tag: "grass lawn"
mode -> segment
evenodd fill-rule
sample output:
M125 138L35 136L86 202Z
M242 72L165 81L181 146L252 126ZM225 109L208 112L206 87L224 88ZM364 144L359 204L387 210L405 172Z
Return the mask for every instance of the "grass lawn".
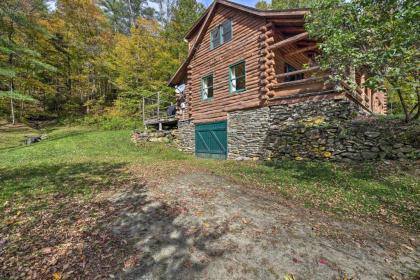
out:
M14 126L4 121L0 121L0 154L4 150L8 148L15 147L16 145L23 144L23 140L25 136L34 136L39 134L37 131L23 124L19 124Z
M130 131L97 131L92 129L79 127L57 127L48 130L48 139L30 146L21 145L22 136L34 131L21 127L15 130L0 131L0 213L9 208L7 216L13 215L20 211L30 212L48 208L50 196L58 194L64 197L77 195L84 199L89 199L93 193L105 190L140 175L155 177L168 176L174 172L204 171L231 178L237 182L259 187L274 189L293 201L342 215L373 218L400 225L413 230L420 230L420 181L414 166L405 165L367 163L355 165L313 162L302 162L288 161L263 163L204 160L185 154L163 144L149 144L137 146L130 142ZM7 217L0 215L3 222Z

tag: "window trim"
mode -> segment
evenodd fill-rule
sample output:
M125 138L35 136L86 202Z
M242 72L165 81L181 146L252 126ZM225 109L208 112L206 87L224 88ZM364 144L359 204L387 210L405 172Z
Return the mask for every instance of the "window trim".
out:
M209 73L201 78L201 86L200 91L201 101L211 101L214 97L215 92L214 87L214 82L215 82L213 73ZM211 97L204 98L203 92L204 88L204 80L212 76L213 84L211 88L213 89L213 96Z
M246 72L247 74L246 67L246 61L243 59L230 65L229 66L229 71L228 69L229 75L229 90L230 94L238 94L246 91L247 90L246 83ZM237 90L233 91L232 86L232 71L235 66L242 64L243 63L244 65L244 75L240 77L239 78L244 77L245 87L242 89ZM238 79L238 78L235 78L235 80Z
M210 50L216 49L226 43L228 43L233 40L233 28L232 19L230 18L228 18L220 24L210 30L209 34L210 38ZM223 39L223 34L224 28L223 30L223 25L227 20L230 24L231 33L231 37L229 41L225 42ZM220 44L216 47L214 47L213 42L213 38L212 34L216 29L220 29L219 32L219 40Z

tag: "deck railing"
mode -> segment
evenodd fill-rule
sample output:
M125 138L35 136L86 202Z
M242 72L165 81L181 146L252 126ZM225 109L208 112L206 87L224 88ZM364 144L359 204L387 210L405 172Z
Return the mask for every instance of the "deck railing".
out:
M328 76L324 73L320 71L320 66L313 66L308 68L294 71L290 72L282 73L275 75L277 83L271 85L270 90L271 90L270 99L273 100L305 93L314 92L330 91L334 87L332 87L331 83L325 83ZM291 81L285 81L286 78L300 74L306 74L307 77Z
M357 86L356 89L352 89L348 84L343 81L337 84L336 83L328 82L328 73L320 71L320 66L314 66L309 68L275 75L276 81L278 82L270 86L271 92L270 100L275 100L290 97L295 97L299 95L311 93L326 93L335 91L338 85L339 86L344 89L358 102L367 109L371 111L373 110L373 92L368 88L364 86L365 80L364 75L359 75L355 81ZM291 81L284 81L284 78L305 73L308 77L302 79Z
M162 100L161 98L161 94L162 93L158 92L154 95L146 97L142 97L141 105L142 117L143 123L145 127L148 125L158 125L160 131L162 128L162 123L170 121L175 120L175 114L168 115L167 110L169 106L173 106L173 102Z

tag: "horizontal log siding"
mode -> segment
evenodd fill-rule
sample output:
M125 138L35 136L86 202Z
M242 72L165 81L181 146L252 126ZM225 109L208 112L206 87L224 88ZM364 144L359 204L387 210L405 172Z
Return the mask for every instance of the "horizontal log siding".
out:
M188 117L196 123L219 121L227 118L227 112L237 110L260 107L268 104L266 99L273 99L307 92L324 90L332 88L321 81L313 81L297 86L292 86L280 89L270 89L272 85L284 81L284 77L276 78L276 74L284 73L285 62L298 69L302 69L302 65L308 63L309 59L302 53L297 53L291 57L286 55L299 49L294 43L274 50L274 60L270 55L269 46L286 38L270 21L242 12L225 7L218 6L216 11L189 65L186 89L188 101ZM238 94L230 94L229 89L229 66L242 60L246 62L246 91ZM210 32L227 19L231 19L233 36L232 40L210 51ZM202 100L201 93L201 78L213 73L214 81L213 87L214 97L210 100ZM305 78L310 77L311 73L305 73ZM198 36L194 36L191 41L195 40Z
M243 108L247 106L255 107L255 103L259 103L259 83L260 79L259 60L260 58L258 37L261 33L258 28L266 24L264 19L249 15L249 14L228 8L218 6L216 12L190 64L191 70L189 78L190 82L189 89L191 93L189 101L190 105L190 117L196 123L222 120L227 118L227 109ZM238 94L230 94L229 89L229 65L233 64L242 60L246 62L246 91ZM227 19L231 19L232 23L233 39L229 42L225 43L217 48L210 50L210 31ZM201 79L208 74L213 74L214 80L214 96L212 100L207 100L203 101L201 98Z

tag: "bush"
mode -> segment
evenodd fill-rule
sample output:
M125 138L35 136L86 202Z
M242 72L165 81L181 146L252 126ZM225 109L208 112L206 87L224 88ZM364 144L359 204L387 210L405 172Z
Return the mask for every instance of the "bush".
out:
M133 117L120 116L110 115L104 114L106 115L90 115L80 118L67 118L60 121L60 123L67 125L78 125L94 127L99 129L106 130L134 129L141 126L141 121Z

